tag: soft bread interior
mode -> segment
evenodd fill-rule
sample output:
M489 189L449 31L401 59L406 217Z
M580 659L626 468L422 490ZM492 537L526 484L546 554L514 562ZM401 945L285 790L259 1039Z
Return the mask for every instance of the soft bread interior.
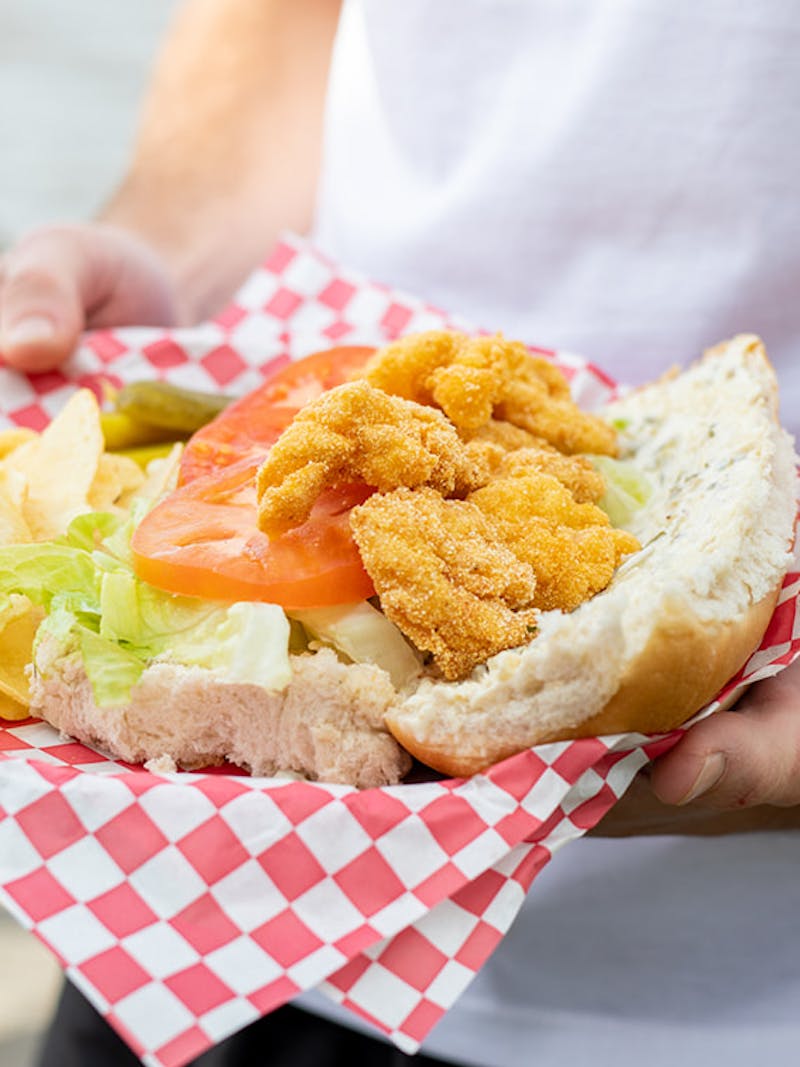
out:
M269 692L257 686L228 683L202 668L154 662L143 674L126 707L97 708L79 655L64 656L58 642L48 636L39 645L32 687L32 709L63 732L133 764L156 761L158 770L196 769L232 761L258 775L271 775L288 769L309 778L368 787L399 781L411 766L411 760L384 728L383 715L396 696L387 672L365 665L344 665L329 649L292 658L293 680L284 692Z
M777 422L777 386L759 338L744 335L716 348L685 372L629 394L605 411L623 427L623 451L651 481L653 492L630 528L646 547L623 563L609 587L568 616L553 612L542 616L539 636L527 647L500 653L461 683L445 683L429 678L386 716L391 732L414 756L447 774L471 774L515 752L544 741L625 731L663 732L689 719L742 665L763 636L790 559L796 504L795 460L792 441Z

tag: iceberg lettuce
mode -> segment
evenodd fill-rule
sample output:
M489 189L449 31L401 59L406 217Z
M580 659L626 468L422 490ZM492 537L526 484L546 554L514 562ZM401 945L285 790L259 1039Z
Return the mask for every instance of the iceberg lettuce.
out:
M37 633L37 643L46 633L56 638L65 651L81 655L98 706L113 706L126 703L145 667L155 660L207 668L226 680L276 690L284 689L292 678L288 652L290 624L282 608L272 604L211 602L164 592L138 579L133 571L129 547L131 534L147 506L146 502L127 517L93 512L76 518L59 541L0 547L0 617L10 612L21 595L49 613Z
M331 645L351 661L357 663L372 663L388 672L395 687L400 689L421 672L422 656L405 638L397 626L368 602L290 611L291 618L298 620L312 640Z
M614 527L625 528L638 510L645 505L652 493L652 488L647 478L630 462L618 460L602 455L591 455L587 457L606 480L606 492L598 502L598 506L605 511Z

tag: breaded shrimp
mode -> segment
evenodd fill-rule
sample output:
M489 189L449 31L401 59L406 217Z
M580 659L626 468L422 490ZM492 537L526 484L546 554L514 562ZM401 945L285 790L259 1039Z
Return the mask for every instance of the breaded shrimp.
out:
M521 560L530 564L535 572L537 582L534 604L539 609L570 611L607 586L622 557L641 548L638 542L630 533L612 528L606 514L592 503L578 503L564 485L551 475L534 471L518 471L492 479L487 485L470 494L467 500L482 511L503 543Z
M361 380L332 389L302 409L269 452L258 473L259 527L272 537L304 522L321 491L329 485L363 481L383 492L402 487L432 486L443 496L462 495L488 480L489 472L486 460L482 455L473 455L441 412L387 394Z
M461 500L445 500L432 488L421 488L374 495L351 512L351 528L365 565L374 582L384 612L419 649L430 652L446 679L458 679L499 651L529 642L536 629L536 613L529 609L536 589L532 567L503 545L496 531L477 507Z
M442 331L433 331L406 337L379 350L365 365L364 377L377 388L415 402L439 407L460 431L475 432L495 416L544 439L565 453L588 452L616 455L616 431L598 417L581 411L571 399L568 383L559 369L548 360L531 354L523 343L505 340L502 336L476 337Z

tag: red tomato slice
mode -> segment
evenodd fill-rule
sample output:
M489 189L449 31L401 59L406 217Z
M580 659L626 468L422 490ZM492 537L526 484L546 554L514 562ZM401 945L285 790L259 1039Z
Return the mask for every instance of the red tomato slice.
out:
M180 482L185 484L197 477L210 474L250 456L263 456L291 421L299 409L325 391L350 380L363 366L375 349L367 346L341 346L317 353L306 358L278 367L258 389L236 401L205 427L194 435L184 451L181 463Z
M374 490L363 484L340 486L321 494L307 523L272 541L257 529L257 499L255 482L259 461L245 460L218 474L198 478L169 495L146 516L135 531L132 542L135 572L141 579L170 592L210 599L267 601L289 608L320 607L366 599L374 593L374 587L364 568L350 532L349 509L364 501Z
M139 525L132 540L135 571L141 579L167 591L210 599L268 601L289 608L320 607L366 599L375 592L350 533L349 510L369 497L373 489L363 484L330 488L318 500L307 523L272 541L257 529L256 473L264 455L302 406L325 391L352 378L375 349L355 346L335 348L279 368L259 389L237 401L191 439L185 451L181 469L181 486L151 511Z

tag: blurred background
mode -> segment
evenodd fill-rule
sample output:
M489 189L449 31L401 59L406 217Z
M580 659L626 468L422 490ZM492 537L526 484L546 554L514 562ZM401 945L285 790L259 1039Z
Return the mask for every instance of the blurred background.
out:
M138 102L157 43L175 5L174 0L139 0L134 5L97 0L0 0L0 250L34 224L83 219L97 210L122 174L136 121ZM0 1067L33 1067L40 1038L52 1011L60 982L58 966L32 935L17 925L0 905Z
M134 4L109 3L103 0L0 0L0 247L31 226L46 221L82 219L100 207L121 174L136 121L137 105L153 52L175 5L175 0L139 0Z

